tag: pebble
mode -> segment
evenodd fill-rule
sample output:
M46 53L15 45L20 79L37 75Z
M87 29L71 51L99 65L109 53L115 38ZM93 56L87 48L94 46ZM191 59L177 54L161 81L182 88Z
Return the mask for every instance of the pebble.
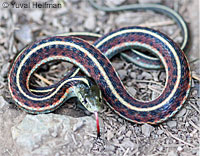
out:
M8 73L9 68L10 64L11 63L5 62L7 63L3 64L1 71L1 75L2 77L6 77L6 76Z
M129 130L126 134L127 137L131 137L132 133L133 132Z
M142 128L142 133L147 137L149 137L151 133L154 129L154 127L148 124L143 124L141 128Z
M187 110L185 109L187 108L182 108L177 114L176 116L179 117L183 117L185 114Z
M0 112L6 105L8 107L9 106L7 101L1 96L0 97Z
M118 70L123 68L124 67L124 63L123 62L119 62L117 63L113 62L112 64L115 69Z
M127 89L129 93L133 96L135 96L137 91L132 87L128 87Z
M106 134L108 142L109 141L114 137L114 132L110 130L108 130Z
M143 72L141 75L141 79L151 80L153 78L151 74L147 72Z
M158 150L161 151L164 149L163 146L158 146Z
M125 70L118 70L119 78L120 76L121 80L124 80L127 75L127 71Z
M15 37L21 42L25 45L31 42L33 39L32 31L29 25L23 25L20 30L16 30L15 33Z
M173 151L170 151L167 156L178 156L177 152Z
M161 80L166 80L166 73L165 72L161 72L159 78Z
M132 79L136 79L136 73L135 72L131 72L130 76Z
M154 81L159 81L158 75L160 74L158 72L154 72L152 73Z
M149 3L162 3L162 0L138 0L138 2L142 4Z
M115 146L114 146L110 144L106 144L105 149L105 151L109 151L107 152L114 151L115 150Z
M164 131L162 130L158 130L157 133L159 135L163 134Z
M96 21L95 16L91 14L89 17L88 15L88 17L85 21L84 26L87 30L91 30L90 31L95 29L96 25Z
M112 6L120 5L126 1L127 0L106 0L105 3L107 5L111 7Z
M39 9L37 9L32 11L28 14L29 16L33 21L38 22L39 21L40 22L43 15L43 11Z
M167 124L170 128L173 128L177 126L177 122L175 121L168 121Z
M136 147L135 143L132 142L129 138L125 138L122 142L121 145L126 148L130 148L134 149Z
M51 134L54 138L57 137L58 133L56 131Z
M181 152L183 149L181 146L178 146L177 151Z
M129 81L129 83L128 81L126 85L129 87L133 86L132 85L132 82Z

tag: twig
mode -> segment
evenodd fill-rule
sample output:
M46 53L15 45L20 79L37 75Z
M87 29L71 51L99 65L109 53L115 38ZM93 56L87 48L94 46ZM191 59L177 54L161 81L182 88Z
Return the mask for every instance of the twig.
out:
M149 156L155 156L159 155L163 155L167 154L162 152L158 152L154 154L150 154Z
M165 144L162 146L169 148L174 148L185 145L183 144Z
M150 83L156 84L162 87L165 87L163 85L158 82L150 80L140 80L134 79L135 82Z
M34 76L46 83L46 84L51 85L54 83L48 80L42 76L36 73L34 73Z
M159 89L151 86L149 85L148 84L148 88L155 92L159 94L163 91Z
M190 104L200 115L200 110L194 105L191 103Z
M199 131L200 131L200 127L199 127L192 122L192 120L189 120L189 123L195 128Z
M179 138L175 136L167 130L162 127L164 126L160 125L161 129L169 136L170 136L175 139L189 146L194 147L196 147L194 145L186 142Z
M168 21L163 21L159 22L149 23L139 24L139 26L148 27L146 26L150 27L161 26L171 25L174 24L174 21L170 20L166 20Z
M127 149L123 155L124 156L126 156L128 153L130 149L131 148L127 148Z
M171 35L172 40L173 39L179 35L180 31L180 29L178 29L172 34L174 35Z
M77 145L78 144L75 138L74 134L71 134L72 140L73 140L75 145Z
M196 63L198 61L200 61L200 59L198 58L196 59L195 59L191 61L189 61L189 64Z
M192 75L192 78L197 80L200 81L200 78L198 76L194 75Z

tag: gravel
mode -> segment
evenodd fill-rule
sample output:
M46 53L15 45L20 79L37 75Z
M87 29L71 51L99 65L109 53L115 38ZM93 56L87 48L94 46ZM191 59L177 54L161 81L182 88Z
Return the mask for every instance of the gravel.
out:
M173 128L177 126L177 122L175 121L168 121L167 124L170 128Z
M32 31L30 26L28 25L23 25L20 29L15 31L15 37L21 42L25 45L31 42L33 39Z
M147 137L149 137L151 133L154 129L154 127L148 124L143 124L141 128L142 128L142 133Z

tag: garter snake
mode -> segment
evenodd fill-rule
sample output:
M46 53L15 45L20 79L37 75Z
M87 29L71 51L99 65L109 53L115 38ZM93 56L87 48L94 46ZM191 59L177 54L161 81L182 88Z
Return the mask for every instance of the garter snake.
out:
M78 66L86 75L94 80L102 92L104 98L110 107L118 114L122 117L132 122L139 123L144 123L155 124L163 122L176 113L181 107L187 98L190 88L191 78L189 65L184 53L173 41L163 34L157 31L148 28L138 27L127 27L116 30L105 35L100 38L92 45L85 41L76 37L58 36L51 37L37 41L27 47L21 52L16 57L12 63L8 78L9 89L12 97L18 106L26 110L31 113L46 112L52 111L62 104L65 100L71 96L74 85L80 88L85 88L83 87L79 87L77 81L81 81L82 85L90 87L90 82L84 78L80 77L71 77L67 79L63 79L52 87L47 94L36 95L31 92L29 86L29 79L33 72L38 69L41 65L54 60L59 60L68 61ZM157 99L151 101L145 102L137 100L130 95L122 83L118 75L109 60L111 57L124 50L130 49L135 47L147 49L155 55L159 57L164 66L166 73L166 81L164 90ZM101 103L100 97L96 99L97 102Z

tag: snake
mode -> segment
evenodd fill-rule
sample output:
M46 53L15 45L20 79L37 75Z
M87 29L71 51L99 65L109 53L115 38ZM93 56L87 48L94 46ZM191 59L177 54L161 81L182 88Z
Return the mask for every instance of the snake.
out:
M157 124L167 120L175 114L184 104L189 94L191 82L191 77L190 68L186 57L184 53L175 42L159 31L143 27L125 27L113 31L101 37L96 41L92 45L86 41L76 37L66 36L55 36L46 38L35 42L28 46L17 55L13 61L8 76L8 84L11 95L17 105L30 113L36 114L50 112L62 105L66 100L73 96L77 96L84 105L90 105L88 99L92 99L92 103L96 103L97 107L93 108L95 113L97 112L102 102L101 95L111 109L123 118L131 122L138 123L142 123ZM109 59L122 51L135 48L145 48L153 54L159 57L165 69L166 75L166 81L165 86L159 97L151 101L141 101L134 98L126 89L112 65ZM86 78L78 76L64 78L49 88L46 94L34 94L29 87L29 81L31 76L40 66L54 60L58 60L67 61L72 63L79 67L82 72L87 76Z
M170 18L180 27L181 33L183 37L182 44L181 42L180 48L185 52L187 52L189 50L189 46L191 43L190 34L189 29L187 24L181 15L180 16L177 12L170 8L166 6L159 4L147 4L149 3L141 4L131 4L118 6L112 7L101 6L94 2L94 0L88 0L89 3L95 8L101 10L105 12L110 12L129 11L149 10L150 10L163 14ZM159 58L141 52L136 49L132 49L127 53L122 53L120 54L124 59L129 61L135 64L140 67L148 69L158 69L163 68L163 66ZM94 37L98 35L94 34ZM90 35L92 34L87 34Z

